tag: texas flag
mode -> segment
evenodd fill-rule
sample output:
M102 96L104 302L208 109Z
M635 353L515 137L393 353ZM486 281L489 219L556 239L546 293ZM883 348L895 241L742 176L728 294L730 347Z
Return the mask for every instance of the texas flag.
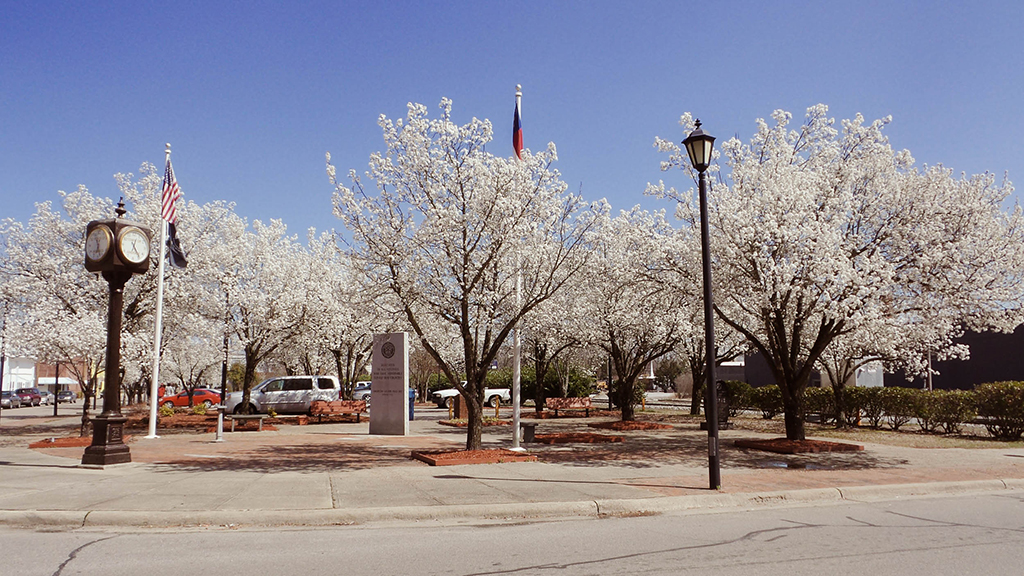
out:
M517 98L514 115L513 131L512 138L513 147L517 157L521 160L521 154L523 147L523 132L520 111L519 103Z

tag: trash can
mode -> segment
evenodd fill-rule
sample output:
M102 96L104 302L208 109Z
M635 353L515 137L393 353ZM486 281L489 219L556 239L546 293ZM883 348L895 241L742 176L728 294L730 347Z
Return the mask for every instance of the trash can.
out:
M414 418L414 406L415 402L416 390L412 388L409 389L408 412L408 420L413 422Z

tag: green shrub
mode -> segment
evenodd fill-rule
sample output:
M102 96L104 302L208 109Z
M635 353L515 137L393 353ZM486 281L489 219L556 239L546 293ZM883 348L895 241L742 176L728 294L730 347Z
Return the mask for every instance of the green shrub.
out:
M804 393L804 416L811 414L819 414L821 417L821 422L825 423L835 418L835 396L832 388L808 387Z
M207 412L207 408L204 402L194 406L193 406L191 410L191 414L196 415L205 415Z
M900 387L882 388L879 398L888 426L895 431L915 417L917 394L918 390Z
M879 428L884 412L881 397L881 393L884 388L876 387L861 388L864 392L864 396L862 408L863 417L867 420L870 427L875 428Z
M743 381L733 380L722 382L722 388L727 404L730 418L738 415L740 411L749 407L751 402L752 388L749 384Z
M1024 432L1024 382L1014 381L981 384L976 387L974 393L978 414L986 420L985 425L990 434L999 439L1006 440L1019 440Z
M962 425L973 420L977 415L975 396L971 391L951 390L933 391L937 396L936 418L937 424L945 434L958 433Z
M169 417L174 415L174 409L169 406L163 405L159 407L158 413L160 417Z
M864 409L866 403L867 393L867 388L852 386L846 386L841 389L839 396L846 425L857 426L860 422L861 413Z
M940 391L921 391L916 396L914 403L914 417L917 419L922 431L930 433L937 433L939 421L938 419L939 411Z
M770 385L752 389L750 396L752 407L760 411L764 419L771 419L783 412L784 408L781 390L777 385Z

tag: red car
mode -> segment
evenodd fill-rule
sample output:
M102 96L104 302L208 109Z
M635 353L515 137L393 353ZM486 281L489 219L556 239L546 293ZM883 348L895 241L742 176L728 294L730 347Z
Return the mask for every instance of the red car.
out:
M14 391L21 399L23 405L33 406L37 406L41 405L41 401L42 399L39 390L36 388L21 388Z
M220 394L211 390L202 388L196 388L193 394L193 405L203 404L208 408L215 404L219 404L221 400ZM185 407L189 406L189 395L184 391L177 394L160 398L158 403L162 406L175 407Z

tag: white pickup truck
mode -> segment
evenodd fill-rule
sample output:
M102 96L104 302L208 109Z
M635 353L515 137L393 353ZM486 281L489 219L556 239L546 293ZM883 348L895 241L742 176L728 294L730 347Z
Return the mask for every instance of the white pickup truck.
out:
M485 403L492 407L497 406L499 402L506 405L511 404L511 394L509 388L484 388L484 395ZM432 393L432 399L439 408L445 408L453 406L454 398L459 395L458 389L453 388L448 389L439 390Z

